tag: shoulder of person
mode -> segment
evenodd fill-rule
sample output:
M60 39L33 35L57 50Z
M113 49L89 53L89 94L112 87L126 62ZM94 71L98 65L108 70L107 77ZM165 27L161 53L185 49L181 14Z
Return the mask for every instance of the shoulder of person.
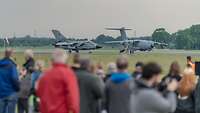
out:
M89 80L96 82L97 81L101 80L101 78L94 74L90 73L88 73L88 76Z
M161 93L160 94L157 90L153 89L145 88L139 91L140 96L144 98L145 99L154 99L162 96Z

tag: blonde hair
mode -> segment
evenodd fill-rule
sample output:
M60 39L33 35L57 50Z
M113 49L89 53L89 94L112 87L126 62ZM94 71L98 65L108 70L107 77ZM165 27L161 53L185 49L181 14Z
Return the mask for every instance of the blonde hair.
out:
M32 49L27 49L26 51L25 49L24 55L28 57L33 58L34 57L34 53Z
M41 71L45 70L44 69L45 63L43 60L37 60L35 64L35 68Z
M180 82L179 83L178 94L179 92L180 96L188 96L193 92L196 87L197 82L197 78L194 73L194 71L190 68L186 68L183 73L183 76Z

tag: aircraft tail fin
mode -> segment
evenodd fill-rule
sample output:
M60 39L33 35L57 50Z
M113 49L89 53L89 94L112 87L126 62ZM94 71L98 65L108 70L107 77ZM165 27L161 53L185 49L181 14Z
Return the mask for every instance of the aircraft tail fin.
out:
M56 39L56 41L65 41L66 39L66 38L60 31L56 30L52 30L52 32L54 36Z
M128 29L123 27L121 28L106 28L106 30L116 30L120 31L121 37L124 41L127 40L128 40L128 38L126 34L127 29L128 30L132 30L133 29Z

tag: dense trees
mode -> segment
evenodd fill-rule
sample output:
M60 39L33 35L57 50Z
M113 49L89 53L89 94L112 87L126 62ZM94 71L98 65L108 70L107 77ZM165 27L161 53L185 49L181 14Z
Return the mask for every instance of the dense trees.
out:
M165 43L169 43L171 39L170 40L171 36L170 33L169 33L163 28L159 28L157 29L153 32L152 37L153 41Z
M171 34L167 32L164 28L160 28L155 30L152 35L152 39L155 41L162 42L169 44L169 48L180 49L200 49L200 25L194 25L189 28L182 30L180 30L176 32Z
M9 46L13 47L30 46L34 47L43 46L49 46L53 44L55 42L54 39L53 39L42 37L35 38L26 36L25 37L17 38L12 38L8 39L9 41ZM0 39L0 45L1 47L4 46L5 42L6 43L4 39Z
M181 30L177 32L172 34L173 39L174 37L174 42L175 48L180 49L200 49L200 25L195 25L191 26L191 27L184 30Z

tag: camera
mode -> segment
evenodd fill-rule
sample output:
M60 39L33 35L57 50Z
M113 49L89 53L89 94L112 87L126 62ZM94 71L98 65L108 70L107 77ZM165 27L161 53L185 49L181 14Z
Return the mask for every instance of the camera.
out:
M167 91L168 84L170 84L174 78L168 77L166 78L159 83L158 87L157 87L159 92L163 92L162 93Z

